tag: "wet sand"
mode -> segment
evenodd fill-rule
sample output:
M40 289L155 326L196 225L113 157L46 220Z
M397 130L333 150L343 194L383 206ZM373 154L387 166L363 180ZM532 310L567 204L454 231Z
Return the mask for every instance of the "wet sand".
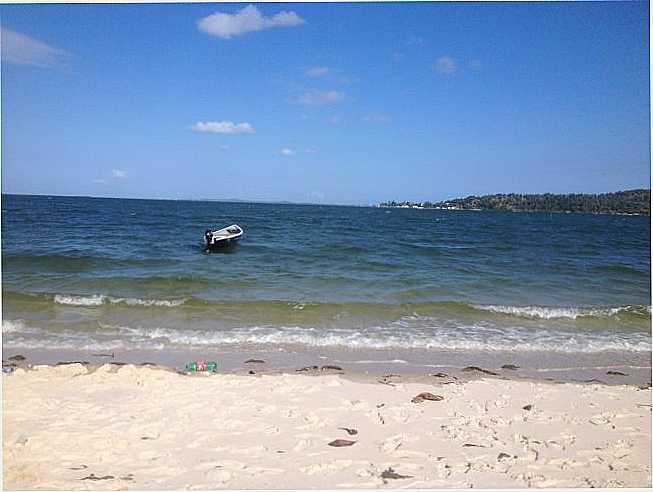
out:
M251 370L261 373L276 374L282 372L294 373L302 367L333 365L340 367L349 377L374 377L388 373L399 374L407 378L418 379L425 375L441 372L454 374L463 379L468 379L473 375L462 372L465 367L476 366L492 371L499 377L547 381L598 382L605 384L626 384L643 385L651 383L651 353L602 353L596 354L534 353L486 352L419 350L377 350L289 347L274 350L252 347L234 347L201 351L184 349L164 350L121 350L102 352L94 350L3 349L3 364L12 363L9 358L18 354L26 357L25 364L54 364L64 361L77 361L95 364L114 362L138 364L146 362L182 369L190 361L200 359L217 361L220 373L237 374L246 374ZM245 362L251 359L266 361L261 364L249 364Z
M348 373L335 368L261 374L263 363L251 362L245 365L256 374L182 374L170 368L127 364L31 366L28 361L13 361L19 368L3 376L4 462L3 486L8 490L41 488L54 490L197 489L278 489L506 487L651 487L651 385L534 381L513 376L520 369L505 369L495 377L476 369L403 375Z

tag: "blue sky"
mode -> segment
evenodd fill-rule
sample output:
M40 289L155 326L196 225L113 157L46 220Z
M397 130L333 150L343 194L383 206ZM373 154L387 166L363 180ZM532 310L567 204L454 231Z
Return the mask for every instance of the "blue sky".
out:
M462 3L262 4L0 5L2 32L2 192L157 198L229 198L367 204L389 199L438 200L460 196L506 192L601 192L650 186L649 22L648 2L567 3Z

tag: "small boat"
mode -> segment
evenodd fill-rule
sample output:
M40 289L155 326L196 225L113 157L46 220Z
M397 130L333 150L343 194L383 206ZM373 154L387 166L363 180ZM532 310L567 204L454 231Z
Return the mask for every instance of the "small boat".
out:
M242 228L238 224L234 224L222 229L214 231L210 230L206 230L204 236L206 249L218 248L230 245L239 240L244 233Z

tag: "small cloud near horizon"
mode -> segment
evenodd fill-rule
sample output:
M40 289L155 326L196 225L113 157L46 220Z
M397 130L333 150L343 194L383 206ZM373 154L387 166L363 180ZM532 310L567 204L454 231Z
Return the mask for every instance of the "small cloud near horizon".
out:
M282 149L281 149L280 153L285 156L291 156L296 154L296 151L293 150L288 148L284 148Z
M343 101L345 96L343 92L333 90L329 91L309 90L298 96L294 100L296 103L308 105L321 105L334 104Z
M207 121L205 122L198 122L193 125L192 129L199 132L222 134L240 134L245 133L250 134L255 133L254 127L248 122L237 123L237 124L230 121Z
M448 56L443 56L438 58L436 62L434 67L437 72L445 75L449 75L454 73L457 69L456 62L452 57Z
M198 21L198 29L210 35L226 39L252 32L278 27L290 27L302 25L306 22L293 11L282 11L270 17L265 17L256 6L250 4L242 9L234 13L217 12L213 14L203 18Z
M118 169L113 169L112 172L112 178L117 179L126 179L128 175L127 171Z
M41 68L50 68L65 65L71 55L62 49L56 48L23 34L8 29L4 27L0 27L0 34L1 58L3 62L24 65L33 66Z
M307 195L309 201L320 201L320 202L324 200L326 196L324 192L317 190L312 190L314 191L310 191Z

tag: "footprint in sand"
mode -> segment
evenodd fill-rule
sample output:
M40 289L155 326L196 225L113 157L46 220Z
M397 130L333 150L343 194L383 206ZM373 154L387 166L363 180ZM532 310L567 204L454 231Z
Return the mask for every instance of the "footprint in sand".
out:
M309 448L313 446L313 444L312 440L308 439L300 439L295 445L292 450L296 452L302 451Z
M596 425L605 425L611 423L614 418L615 418L615 414L606 412L592 416L589 420L590 423Z
M509 402L507 399L499 399L494 402L494 405L498 408L504 408L508 406Z
M308 465L300 468L299 470L307 475L322 474L330 473L343 470L351 466L354 463L350 460L338 460L328 463L320 463Z
M381 443L380 450L385 453L389 454L393 453L402 446L402 445L407 438L407 434L399 434L386 439Z
M205 474L206 478L213 482L217 482L218 483L223 484L229 481L233 478L233 474L227 470L219 469L212 469Z

